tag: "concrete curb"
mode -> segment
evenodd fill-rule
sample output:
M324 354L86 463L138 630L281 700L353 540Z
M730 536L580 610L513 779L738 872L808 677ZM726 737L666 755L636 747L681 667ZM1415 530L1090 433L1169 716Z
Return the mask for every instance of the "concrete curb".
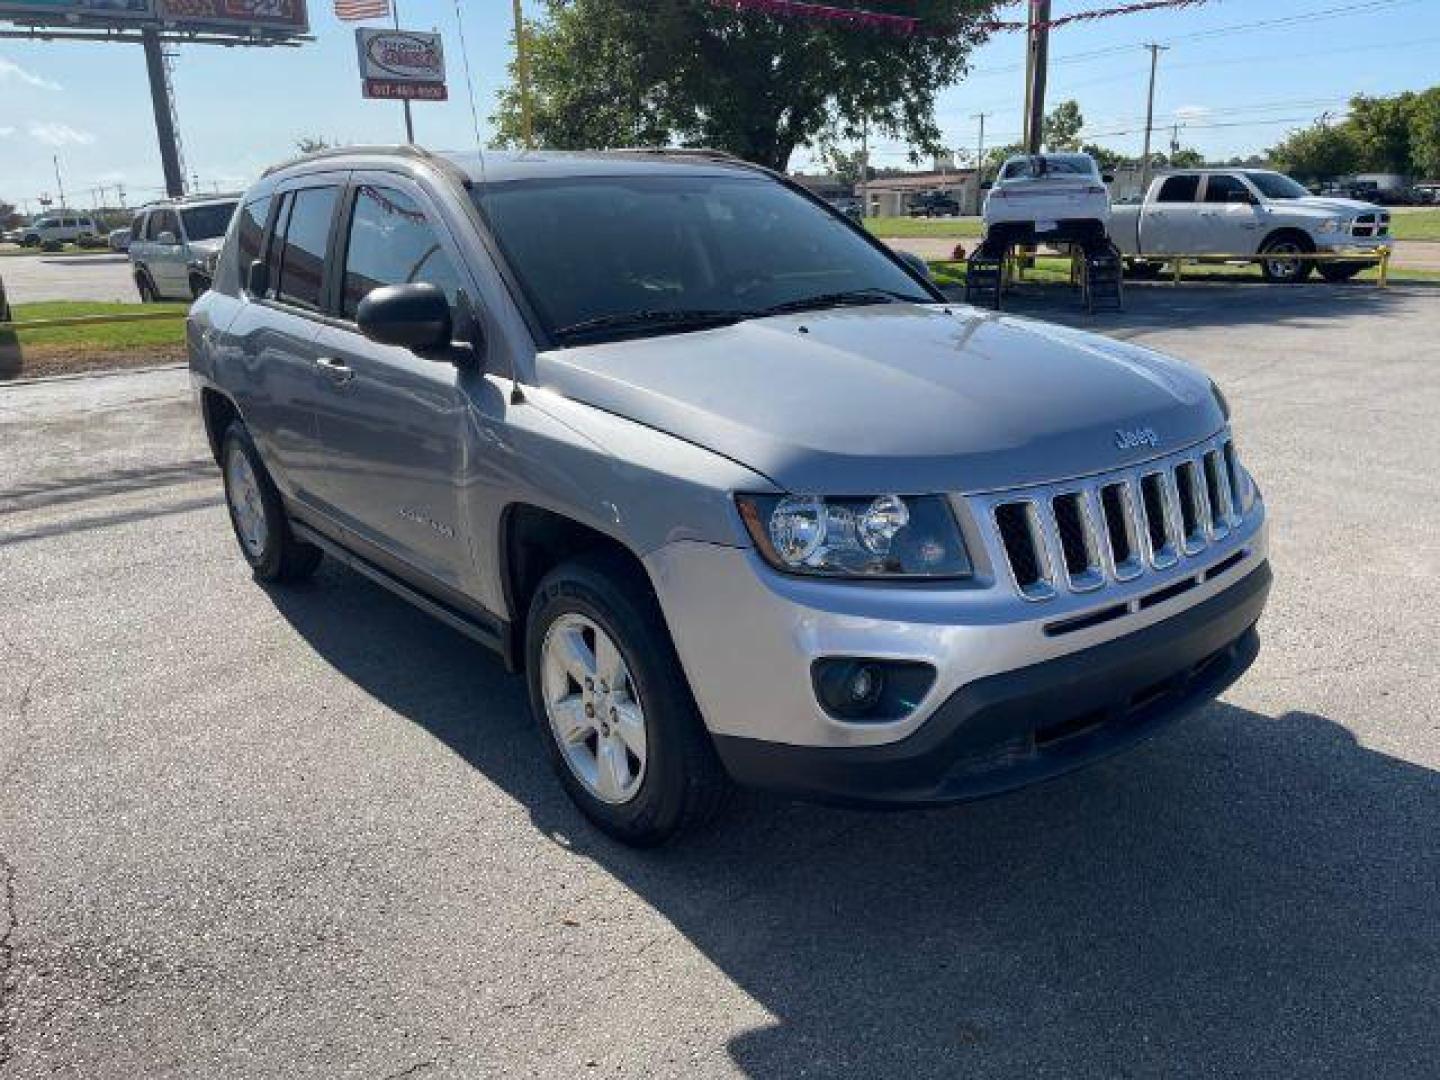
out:
M106 369L87 372L80 372L5 381L0 381L0 393L9 388L78 380L142 374L181 369L188 366L184 361L150 366Z

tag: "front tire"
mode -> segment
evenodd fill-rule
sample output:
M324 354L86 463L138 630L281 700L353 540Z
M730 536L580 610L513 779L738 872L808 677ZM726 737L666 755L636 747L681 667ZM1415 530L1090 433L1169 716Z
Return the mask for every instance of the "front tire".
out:
M598 828L626 844L653 847L708 821L720 809L729 785L698 712L657 603L643 574L619 557L601 553L585 556L554 569L540 584L531 603L526 632L526 669L532 710L553 768L574 803Z
M147 272L141 271L134 276L141 303L155 303L161 298Z
M321 550L293 536L280 495L269 475L245 426L237 420L228 425L222 444L221 465L227 506L237 542L256 579L265 582L290 582L302 580L314 573L322 558Z
M1284 257L1314 252L1313 244L1299 236L1283 234L1267 239L1260 249L1259 255L1273 257L1264 259L1261 263L1262 273L1267 281L1280 284L1297 284L1307 280L1313 265L1309 260Z

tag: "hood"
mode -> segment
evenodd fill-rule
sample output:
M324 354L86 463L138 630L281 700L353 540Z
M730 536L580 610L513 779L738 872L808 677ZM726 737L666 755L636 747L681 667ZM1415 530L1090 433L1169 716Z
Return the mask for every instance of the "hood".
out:
M759 471L787 491L847 495L992 490L1091 474L1166 454L1211 435L1225 423L1205 375L1149 350L1078 331L957 306L888 304L752 320L713 330L565 349L541 354L536 365L540 383L564 395L695 443ZM1156 441L1122 448L1120 432L1153 431Z
M1304 198L1289 200L1278 200L1273 205L1283 208L1296 207L1329 214L1344 214L1349 215L1372 212L1383 212L1383 208L1377 205L1353 199L1318 196L1310 196Z

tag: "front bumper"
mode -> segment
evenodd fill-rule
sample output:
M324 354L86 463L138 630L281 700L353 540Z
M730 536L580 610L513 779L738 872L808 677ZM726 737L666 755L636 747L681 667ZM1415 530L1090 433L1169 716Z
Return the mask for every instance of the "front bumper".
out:
M920 805L964 801L996 794L1063 774L1131 746L1221 693L1244 673L1258 654L1257 625L1272 581L1268 563L1262 562L1229 588L1165 621L1105 643L1032 666L980 679L954 692L913 735L894 743L861 747L798 746L717 734L715 742L722 761L736 781L820 800L871 805Z

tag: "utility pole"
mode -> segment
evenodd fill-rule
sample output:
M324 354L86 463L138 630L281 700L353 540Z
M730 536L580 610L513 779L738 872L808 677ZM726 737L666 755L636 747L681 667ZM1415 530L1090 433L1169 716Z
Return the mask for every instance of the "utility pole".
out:
M1027 67L1025 141L1027 154L1039 154L1043 139L1043 124L1048 63L1048 43L1051 0L1030 0L1027 39Z
M66 202L58 158L58 154L52 156L57 184L57 188L59 199L59 209L66 209Z
M861 220L870 216L869 192L869 170L868 133L868 116L862 118L860 167L861 209Z
M975 210L978 215L981 208L984 174L985 120L989 114L983 112L978 114L973 114L971 118L979 121L979 131L975 172L976 182L975 188L976 194Z
M1144 136L1142 158L1141 187L1142 196L1148 191L1151 177L1151 144L1156 76L1158 56L1161 51L1166 51L1168 47L1151 42L1144 47L1150 51L1151 59L1146 123Z
M516 74L520 97L522 136L526 149L533 149L533 121L528 52L521 4L521 0L513 0L513 11L516 57Z

